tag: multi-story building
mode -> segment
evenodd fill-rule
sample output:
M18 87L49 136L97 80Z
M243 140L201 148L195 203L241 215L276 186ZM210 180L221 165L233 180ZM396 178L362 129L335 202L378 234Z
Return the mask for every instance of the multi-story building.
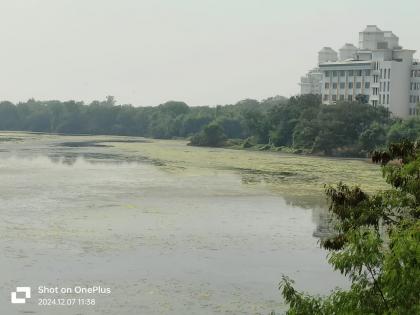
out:
M311 94L322 95L322 84L323 74L319 67L310 70L305 76L301 77L301 83L300 81L301 90L301 94ZM318 54L318 64L331 61L337 61L338 57L336 53L332 48L328 47L324 47Z
M415 61L413 57L415 50L403 49L399 44L399 38L390 31L382 31L377 26L369 25L365 30L359 33L359 48L351 44L345 44L339 51L339 57L335 52L335 59L333 52L324 48L319 54L319 67L321 74L321 87L319 92L322 96L323 103L330 104L340 101L352 101L357 100L366 102L374 106L385 106L394 114L403 118L420 113L419 103L420 99L420 62Z
M409 115L420 115L420 61L414 61L413 64L410 77L410 93L409 100L410 104Z
M322 88L322 80L323 74L319 68L314 68L309 71L304 77L301 77L301 83L300 81L301 90L301 94L321 94Z

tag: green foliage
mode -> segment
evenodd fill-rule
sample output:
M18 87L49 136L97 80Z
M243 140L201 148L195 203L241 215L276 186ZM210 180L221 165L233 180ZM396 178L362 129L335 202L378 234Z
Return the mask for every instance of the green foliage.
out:
M389 113L385 108L381 107L376 108L365 104L357 103L342 103L334 105L326 106L322 107L317 117L319 129L312 148L316 152L322 152L331 156L335 150L338 156L338 150L345 150L348 148L358 148L360 141L359 139L362 134L377 124L382 125L388 125L392 122ZM370 149L374 149L376 146L384 144L381 139L374 139Z
M355 97L355 98L358 103L363 104L368 104L369 100L369 97L368 96L363 94L360 94Z
M321 101L319 96L313 95L301 95L303 96L292 97L288 103L275 107L269 112L270 122L272 126L270 134L272 143L277 146L291 146L293 142L293 135L296 130L300 130L303 126L298 123L303 120L312 121L315 117L321 106Z
M304 152L324 155L341 156L366 156L370 151L382 147L386 144L406 139L414 140L420 137L420 120L416 119L405 121L392 119L388 110L383 107L374 107L363 103L363 99L350 103L342 102L332 105L323 105L319 95L302 95L289 98L278 96L261 101L246 99L233 105L189 107L185 102L172 101L153 107L134 107L130 105L117 105L115 98L109 95L104 101L94 101L88 105L81 102L37 101L32 99L16 105L9 102L0 102L0 130L18 130L72 134L103 134L150 137L168 139L180 137L191 137L196 135L195 139L199 139L205 127L211 124L219 125L228 139L246 139L251 137L258 144L273 147L285 147L292 152Z
M336 289L327 297L313 297L294 290L293 281L284 276L280 285L284 299L290 306L288 314L420 314L420 165L420 149L417 144L409 141L403 141L402 143L389 145L388 150L374 152L372 158L375 163L381 163L385 180L391 185L391 189L370 196L357 187L349 187L341 183L334 187L326 187L326 193L330 201L330 210L336 222L336 234L328 239L322 241L321 245L329 251L329 263L337 270L348 277L352 283L348 291Z
M420 120L416 119L410 119L403 121L399 121L393 125L391 127L388 134L388 140L390 143L399 142L405 139L413 141L420 139Z
M206 126L201 133L195 135L191 138L190 145L201 146L206 146L215 147L222 146L224 142L226 139L226 137L223 131L223 128L217 124L213 123Z
M246 125L250 134L254 135L258 143L268 143L269 139L270 128L271 126L269 122L266 114L256 109L248 110L244 112L245 125Z
M18 128L19 124L19 116L16 108L12 103L8 102L1 102L0 105L0 129L5 130L15 130Z
M385 145L387 140L386 133L386 128L385 126L378 123L379 122L373 122L370 127L362 132L359 137L359 144L362 150L364 150L368 152L370 152L379 146Z

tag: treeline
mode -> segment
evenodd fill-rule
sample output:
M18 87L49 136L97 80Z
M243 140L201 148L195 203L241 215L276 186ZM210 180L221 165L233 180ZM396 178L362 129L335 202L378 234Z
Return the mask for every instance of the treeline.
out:
M244 113L248 111L256 111L263 113L287 100L282 97L271 98L261 102L250 100L245 100L233 105L211 107L207 106L195 107L190 107L183 102L171 101L158 106L142 107L134 107L130 105L116 105L114 98L110 96L104 101L95 101L87 105L82 102L68 101L64 102L56 101L37 101L32 99L16 105L10 102L0 102L0 130L20 130L38 132L73 134L101 134L135 136L140 136L167 139L178 137L189 137L199 132L207 125L213 122L223 127L224 133L230 138L245 138L251 135L244 119Z
M391 117L390 113L383 107L373 107L359 102L322 105L320 97L313 95L304 95L287 99L279 96L261 101L247 99L232 105L190 107L183 102L172 101L153 107L134 107L130 105L117 105L113 97L109 96L103 101L95 101L89 104L72 101L37 101L32 99L22 103L0 102L0 130L18 130L38 132L73 134L100 134L138 136L166 139L175 138L191 138L192 145L251 147L258 149L289 150L318 154L351 156L362 155L371 150L402 139L416 140L420 135L420 123L417 119L403 121Z
M199 132L210 123L214 123L222 127L225 135L229 138L246 138L252 136L244 116L249 112L257 112L263 115L271 108L287 101L287 99L280 97L271 98L260 102L253 100L243 100L234 105L229 105L212 107L206 106L190 107L183 102L171 101L158 106L142 107L134 107L130 105L116 105L113 97L107 97L106 101L95 101L87 105L81 102L69 101L65 102L55 101L40 101L30 100L16 105L9 102L0 102L0 130L21 130L39 132L74 134L101 134L135 136L140 136L165 139L180 137L187 138Z

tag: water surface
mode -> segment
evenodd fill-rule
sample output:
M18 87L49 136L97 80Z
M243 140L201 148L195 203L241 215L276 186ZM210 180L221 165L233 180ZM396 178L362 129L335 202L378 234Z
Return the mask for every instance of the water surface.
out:
M291 157L251 152L186 147L184 142L159 141L120 137L51 136L30 134L6 133L1 136L12 140L0 143L0 220L1 249L0 314L268 314L272 309L280 313L285 309L277 287L283 273L295 279L298 287L309 292L323 294L335 286L346 286L346 281L326 264L326 252L319 248L314 234L322 225L325 205L321 194L322 170L309 171L311 167L326 165L332 170L346 169L345 164L359 167L361 179L378 170L362 161L345 161L307 158L299 159L287 166ZM112 295L99 297L95 307L38 307L34 298L27 305L9 305L10 291L19 285L41 286L101 285L112 288ZM346 179L355 179L350 172Z

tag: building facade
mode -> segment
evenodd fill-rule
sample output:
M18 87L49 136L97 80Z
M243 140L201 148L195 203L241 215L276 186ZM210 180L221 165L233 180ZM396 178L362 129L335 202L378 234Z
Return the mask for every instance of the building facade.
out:
M322 82L323 74L319 68L315 68L311 70L303 77L301 77L301 83L300 81L301 90L301 94L321 94L322 88Z
M348 43L343 46L335 56L330 50L327 54L326 47L319 52L319 71L321 75L320 89L317 94L322 94L323 104L331 104L341 101L361 101L376 106L385 106L395 115L404 118L414 115L420 114L419 102L420 98L420 62L413 59L415 50L402 49L399 45L399 38L390 31L382 31L377 26L369 25L365 30L359 33L359 47L357 48L353 45ZM305 90L301 89L302 94L307 94Z
M305 76L301 77L300 85L301 87L301 94L311 94L322 95L322 86L323 74L320 68L318 67L310 70ZM337 53L330 47L324 47L318 54L318 64L333 61L337 61L338 57Z

